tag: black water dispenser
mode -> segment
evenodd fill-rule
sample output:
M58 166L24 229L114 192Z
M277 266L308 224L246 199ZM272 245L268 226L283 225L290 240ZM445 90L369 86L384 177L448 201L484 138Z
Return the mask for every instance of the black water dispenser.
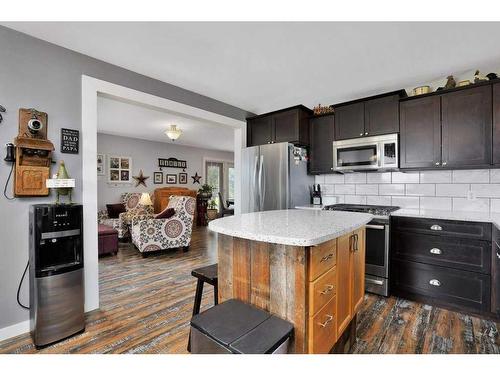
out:
M84 311L84 285L83 236L83 214L81 205L63 205L40 204L30 206L30 249L29 253L30 267L29 271L30 283L30 329L35 346L42 346L55 342L81 331L85 328Z

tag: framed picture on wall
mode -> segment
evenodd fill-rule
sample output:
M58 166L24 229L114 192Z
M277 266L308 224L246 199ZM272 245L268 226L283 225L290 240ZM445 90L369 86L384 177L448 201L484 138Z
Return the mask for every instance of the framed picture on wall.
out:
M179 173L179 184L187 184L188 178L188 177L187 173Z
M167 174L166 177L166 183L169 184L176 184L177 182L177 175L175 174Z
M97 175L100 176L105 175L105 155L103 154L97 154Z
M132 167L132 158L125 156L109 156L108 161L108 182L113 184L122 183L131 183L132 175L131 171Z
M163 172L154 172L154 184L163 184Z

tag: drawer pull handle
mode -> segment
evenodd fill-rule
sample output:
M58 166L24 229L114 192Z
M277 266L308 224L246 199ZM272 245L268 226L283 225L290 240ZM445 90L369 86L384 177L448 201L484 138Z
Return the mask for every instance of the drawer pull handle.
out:
M333 258L334 254L332 253L329 254L321 258L320 262L325 262Z
M322 292L321 290L320 294L325 295L329 293L334 289L334 285L329 284L331 285L326 285L326 287Z
M441 282L439 280L435 279L431 279L429 282L430 285L437 286L437 287L441 286Z
M321 327L325 328L333 319L333 316L331 315L327 315L326 314L327 318L324 323L318 323Z
M439 225L435 224L436 225L433 225L429 228L432 230L437 231L441 231L442 229L443 228Z
M431 250L430 248L430 253L438 255L441 255L442 253L442 251L440 249L436 248L432 248Z

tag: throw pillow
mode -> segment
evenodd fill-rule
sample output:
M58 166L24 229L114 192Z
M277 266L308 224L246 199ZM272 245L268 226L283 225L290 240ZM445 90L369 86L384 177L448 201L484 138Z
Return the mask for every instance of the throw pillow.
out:
M123 203L119 203L117 204L107 204L106 206L108 214L108 216L110 219L114 219L118 218L120 213L126 212L126 209L124 204Z
M156 215L155 214L155 219L167 219L175 215L175 211L174 208L166 208L161 212Z

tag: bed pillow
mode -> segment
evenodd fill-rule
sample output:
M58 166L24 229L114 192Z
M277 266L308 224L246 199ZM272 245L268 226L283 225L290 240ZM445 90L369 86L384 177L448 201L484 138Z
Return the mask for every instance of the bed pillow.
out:
M114 219L118 218L120 213L126 212L126 208L124 204L123 203L119 203L117 204L107 204L106 206L108 214L108 216L110 219Z
M175 211L174 208L167 208L165 209L156 215L155 214L155 219L167 219L175 215Z

